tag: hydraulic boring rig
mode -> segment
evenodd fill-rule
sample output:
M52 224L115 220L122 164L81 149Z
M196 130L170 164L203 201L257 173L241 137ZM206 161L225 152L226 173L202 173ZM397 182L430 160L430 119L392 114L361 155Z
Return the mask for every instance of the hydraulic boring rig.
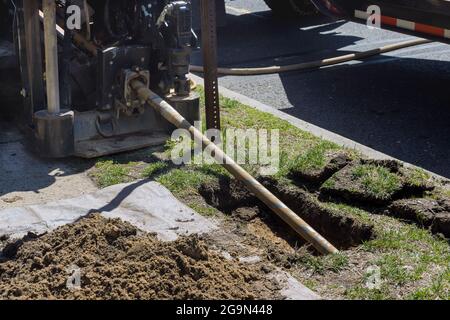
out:
M200 119L199 96L191 91L190 81L187 77L192 49L196 46L197 39L191 28L192 14L190 1L144 0L68 0L64 1L46 0L15 0L13 32L21 68L23 88L22 93L25 99L22 120L31 132L37 148L42 155L53 157L64 157L72 155L90 158L134 149L151 145L164 143L174 128L186 129L196 141L201 141L202 150L208 149L212 157L239 180L277 215L322 254L337 253L337 249L290 209L259 182L229 157L211 140L190 123ZM206 103L208 128L220 129L215 51L216 44L214 6L207 0L201 0L203 43L206 56Z
M10 10L13 15L13 37L16 45L22 80L24 104L16 107L23 127L28 129L40 154L49 157L64 157L73 155L88 158L164 143L173 129L172 125L150 108L145 108L130 88L130 83L137 78L149 88L165 98L191 123L199 119L199 96L191 91L188 75L191 53L197 44L197 38L191 28L192 14L190 1L146 0L13 0Z

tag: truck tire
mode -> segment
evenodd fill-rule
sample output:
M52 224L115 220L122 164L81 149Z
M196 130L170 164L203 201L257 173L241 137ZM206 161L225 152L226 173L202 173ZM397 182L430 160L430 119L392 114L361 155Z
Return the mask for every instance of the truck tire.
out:
M310 0L264 0L266 4L270 7L274 14L281 17L297 17L306 15L315 12L316 10L314 6Z
M12 28L12 12L11 8L7 2L3 0L0 0L0 38L8 40L12 40L11 34Z
M0 36L4 36L4 33L7 32L8 11L5 3L1 0L0 0Z

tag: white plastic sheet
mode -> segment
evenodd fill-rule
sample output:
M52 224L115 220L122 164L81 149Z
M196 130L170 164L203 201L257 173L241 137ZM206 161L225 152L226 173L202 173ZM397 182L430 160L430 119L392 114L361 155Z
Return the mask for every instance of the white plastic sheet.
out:
M40 234L50 231L60 226L73 222L90 213L100 213L107 218L119 218L132 224L143 231L156 233L159 239L166 241L174 240L180 235L186 235L196 233L207 233L217 228L216 224L211 220L200 215L179 201L164 187L156 182L150 181L139 181L129 184L122 184L109 187L91 194L85 195L75 198L62 200L40 205L33 205L17 208L10 208L0 211L0 235L8 235L14 238L22 237L29 232Z

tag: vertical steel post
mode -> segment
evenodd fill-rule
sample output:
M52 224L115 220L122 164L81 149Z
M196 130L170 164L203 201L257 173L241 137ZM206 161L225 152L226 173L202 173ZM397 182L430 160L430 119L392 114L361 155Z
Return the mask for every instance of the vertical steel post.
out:
M217 70L217 34L216 11L216 0L201 0L201 23L202 47L204 70L205 96L206 120L206 125L207 129L220 129L220 113L219 96Z
M43 0L44 26L45 51L46 71L47 104L47 111L52 114L60 114L60 101L59 82L58 59L58 49L56 25L56 5L55 0Z
M20 1L16 4L18 8L17 25L14 31L18 36L19 50L23 88L22 92L25 98L24 105L25 108L24 119L28 125L32 122L33 113L42 109L45 105L45 91L43 79L43 70L41 46L41 32L39 18L39 3L35 0L23 0L21 4Z
M70 79L71 67L70 69L71 64L72 50L73 46L72 45L73 31L68 28L67 24L67 20L69 17L67 12L67 8L72 5L72 0L66 0L65 8L64 27L64 37L62 41L62 50L63 54L61 70L61 86L60 90L61 100L61 108L69 110L72 106L71 85Z

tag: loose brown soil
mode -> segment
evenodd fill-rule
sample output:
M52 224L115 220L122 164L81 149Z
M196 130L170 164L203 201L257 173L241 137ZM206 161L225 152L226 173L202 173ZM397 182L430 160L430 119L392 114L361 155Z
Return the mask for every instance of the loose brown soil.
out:
M260 299L281 298L278 294L280 287L277 282L267 280L255 266L240 263L233 260L227 260L215 252L210 251L203 240L196 236L183 237L174 242L162 242L157 240L156 236L141 232L131 225L118 219L110 220L97 215L92 215L73 224L61 227L48 234L19 243L15 251L9 253L9 258L0 264L0 298L7 299L188 299ZM70 266L79 266L81 273L81 289L71 291L66 284L70 276L69 271Z

